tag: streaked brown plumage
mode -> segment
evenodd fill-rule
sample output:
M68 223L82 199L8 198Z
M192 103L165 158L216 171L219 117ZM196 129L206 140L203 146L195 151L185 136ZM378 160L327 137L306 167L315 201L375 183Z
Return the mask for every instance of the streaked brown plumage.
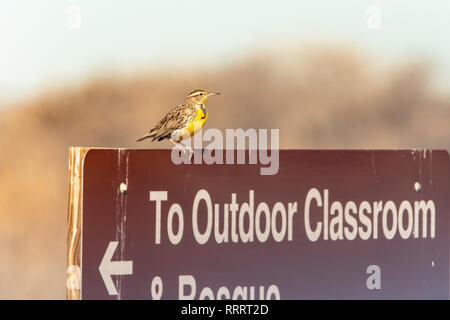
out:
M152 141L160 141L169 138L174 131L181 128L185 127L188 123L193 121L196 116L196 110L195 106L187 105L179 105L168 112L168 114L156 125L144 136L138 139L137 141L141 141L147 138L152 138Z
M170 140L173 144L182 143L181 141L188 136L194 135L196 131L204 125L208 115L204 104L208 96L219 94L215 92L208 92L204 90L194 90L187 95L185 104L177 106L169 111L164 118L142 137L136 141L141 141L148 138L153 139L150 141L160 141L164 139Z

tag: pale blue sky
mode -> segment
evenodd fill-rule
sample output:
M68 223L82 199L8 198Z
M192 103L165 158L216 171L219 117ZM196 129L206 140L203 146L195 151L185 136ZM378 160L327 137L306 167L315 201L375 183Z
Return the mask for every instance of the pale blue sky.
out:
M436 76L445 87L450 78L450 0L350 0L318 0L302 1L298 0L258 1L229 0L225 1L201 0L178 1L120 0L0 0L0 98L14 99L33 94L48 87L81 81L101 72L110 70L129 71L157 67L161 65L195 65L199 63L216 64L227 63L257 48L281 43L300 44L317 41L347 44L373 56L395 62L416 57L425 57L437 65ZM369 5L378 5L381 10L381 30L374 30L366 27L368 16L366 10ZM70 14L66 9L71 5L76 5L80 10L80 29L71 30L66 25Z

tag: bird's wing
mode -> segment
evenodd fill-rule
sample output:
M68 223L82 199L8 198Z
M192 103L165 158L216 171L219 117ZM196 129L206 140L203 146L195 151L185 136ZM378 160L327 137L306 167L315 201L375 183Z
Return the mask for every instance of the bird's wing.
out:
M191 121L195 119L196 113L196 109L185 105L179 105L168 112L168 113L150 132L154 133L153 141L160 138L164 138L170 135L174 130L180 129L184 127Z

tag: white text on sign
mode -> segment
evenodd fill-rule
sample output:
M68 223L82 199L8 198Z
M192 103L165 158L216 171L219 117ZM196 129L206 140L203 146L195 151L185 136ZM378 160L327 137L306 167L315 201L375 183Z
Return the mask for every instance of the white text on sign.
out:
M203 245L210 241L214 241L219 244L231 242L236 243L267 242L270 238L277 242L292 241L299 228L305 232L308 240L312 241L325 240L354 240L358 238L364 240L383 238L390 240L399 237L403 239L418 238L435 238L436 214L435 203L431 200L414 201L404 200L398 203L391 200L367 201L354 202L350 200L344 203L337 200L331 202L330 191L326 189L321 193L317 188L310 188L306 195L302 206L297 201L287 202L277 202L271 205L263 201L255 202L256 194L254 190L250 190L244 202L238 202L238 194L231 193L230 202L221 204L213 202L207 190L202 189L197 192L193 200L192 209L192 233L197 243ZM164 217L167 221L167 237L172 245L177 245L183 240L185 221L182 205L176 203L172 203ZM161 244L161 228L163 216L163 207L167 210L168 191L150 191L150 201L155 203L155 244ZM200 217L206 218L206 227L200 227ZM304 207L302 220L297 210ZM178 225L174 231L175 219Z

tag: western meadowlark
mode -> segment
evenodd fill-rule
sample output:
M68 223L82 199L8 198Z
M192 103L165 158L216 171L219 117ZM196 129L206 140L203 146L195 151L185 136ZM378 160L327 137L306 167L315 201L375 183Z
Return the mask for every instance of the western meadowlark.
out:
M166 139L170 140L176 147L180 143L185 149L188 148L192 155L193 150L182 143L182 141L191 137L200 129L202 128L206 121L208 116L208 113L205 106L206 101L209 96L221 94L217 92L209 92L197 89L189 93L186 98L185 104L177 106L168 112L166 116L145 135L137 140L138 142L148 138L159 141Z

